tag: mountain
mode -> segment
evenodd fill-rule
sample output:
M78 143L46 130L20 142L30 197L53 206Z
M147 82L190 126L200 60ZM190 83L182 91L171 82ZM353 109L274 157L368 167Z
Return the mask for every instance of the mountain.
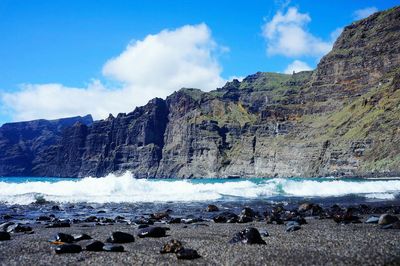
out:
M394 7L347 26L335 43L331 52L322 58L315 71L302 72L291 75L259 72L246 78L242 81L235 80L211 92L188 88L181 89L163 100L157 98L129 113L94 122L87 117L55 121L44 120L7 124L0 127L0 176L103 176L113 172L119 173L129 170L137 178L180 178L241 176L245 177L376 176L400 175L400 7Z

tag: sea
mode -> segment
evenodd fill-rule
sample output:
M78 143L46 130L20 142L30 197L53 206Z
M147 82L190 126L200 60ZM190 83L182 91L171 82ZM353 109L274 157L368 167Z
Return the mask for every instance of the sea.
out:
M400 205L400 178L379 178L375 179L355 178L269 178L225 179L215 178L193 179L135 179L129 172L118 176L111 174L102 178L60 178L38 177L0 177L0 216L9 215L29 220L44 214L51 214L56 211L63 210L56 215L62 218L73 218L86 217L90 215L99 215L113 217L118 215L128 218L134 218L147 213L152 213L165 210L173 210L176 216L200 215L209 215L203 212L206 205L211 204L218 205L222 210L239 211L244 206L248 206L261 212L268 206L275 204L281 204L290 207L305 201L314 202L326 207L335 204L344 206L365 204L372 205Z

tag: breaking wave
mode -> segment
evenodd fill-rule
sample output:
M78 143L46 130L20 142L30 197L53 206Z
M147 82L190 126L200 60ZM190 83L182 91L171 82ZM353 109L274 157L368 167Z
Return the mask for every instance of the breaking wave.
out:
M5 181L0 181L0 201L9 204L28 204L36 201L37 197L43 197L49 201L66 203L71 202L115 203L126 202L132 203L137 202L198 201L205 201L222 200L227 197L238 197L246 199L267 199L275 196L294 197L330 197L350 195L354 194L373 199L393 199L400 194L400 180L346 180L324 179L284 179L280 178L266 179L209 180L156 180L134 179L131 174L127 173L121 176L109 175L103 178L93 178L89 177L81 179L71 180L44 181L32 180L20 183Z

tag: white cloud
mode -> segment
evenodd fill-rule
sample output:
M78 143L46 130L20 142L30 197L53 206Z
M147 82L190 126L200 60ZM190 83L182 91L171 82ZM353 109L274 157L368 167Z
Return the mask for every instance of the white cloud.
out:
M286 13L279 11L275 14L271 21L268 21L263 27L263 36L267 43L267 53L270 55L283 55L289 57L310 56L319 57L330 51L332 47L332 40L324 41L310 33L306 28L307 24L311 21L311 17L305 13L300 13L297 8L291 6Z
M292 74L293 72L297 72L295 73L302 71L312 70L312 68L306 63L302 61L298 60L294 60L291 64L288 65L284 72L286 74Z
M357 20L363 19L371 15L376 12L378 12L378 9L375 7L367 7L365 8L356 10L353 14L354 19Z
M171 93L183 87L191 87L206 90L214 89L223 85L225 81L221 76L222 69L215 55L219 49L224 52L228 48L218 46L212 38L210 29L205 24L189 25L173 30L165 30L153 35L149 35L142 40L129 44L121 54L107 62L103 68L103 74L107 77L114 79L121 84L120 88L107 88L100 81L95 81L83 88L73 88L58 84L30 84L21 86L21 91L3 94L1 98L3 107L7 112L12 114L14 120L28 120L40 118L55 118L79 115L92 114L95 119L105 118L109 113L128 112L133 110L135 106L139 106L144 104L154 97L165 97Z

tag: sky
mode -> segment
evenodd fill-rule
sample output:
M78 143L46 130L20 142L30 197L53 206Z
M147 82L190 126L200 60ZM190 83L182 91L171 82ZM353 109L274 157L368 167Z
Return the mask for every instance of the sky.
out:
M375 12L395 6L400 2L389 0L341 0L331 1L291 0L257 0L237 1L227 0L177 1L70 0L0 0L0 125L7 122L22 121L44 118L49 119L90 114L96 119L106 118L109 113L130 112L137 106L143 105L156 96L163 98L183 87L197 88L207 91L220 87L233 78L239 79L259 71L287 73L314 69L323 55L330 51L334 42L344 27Z

